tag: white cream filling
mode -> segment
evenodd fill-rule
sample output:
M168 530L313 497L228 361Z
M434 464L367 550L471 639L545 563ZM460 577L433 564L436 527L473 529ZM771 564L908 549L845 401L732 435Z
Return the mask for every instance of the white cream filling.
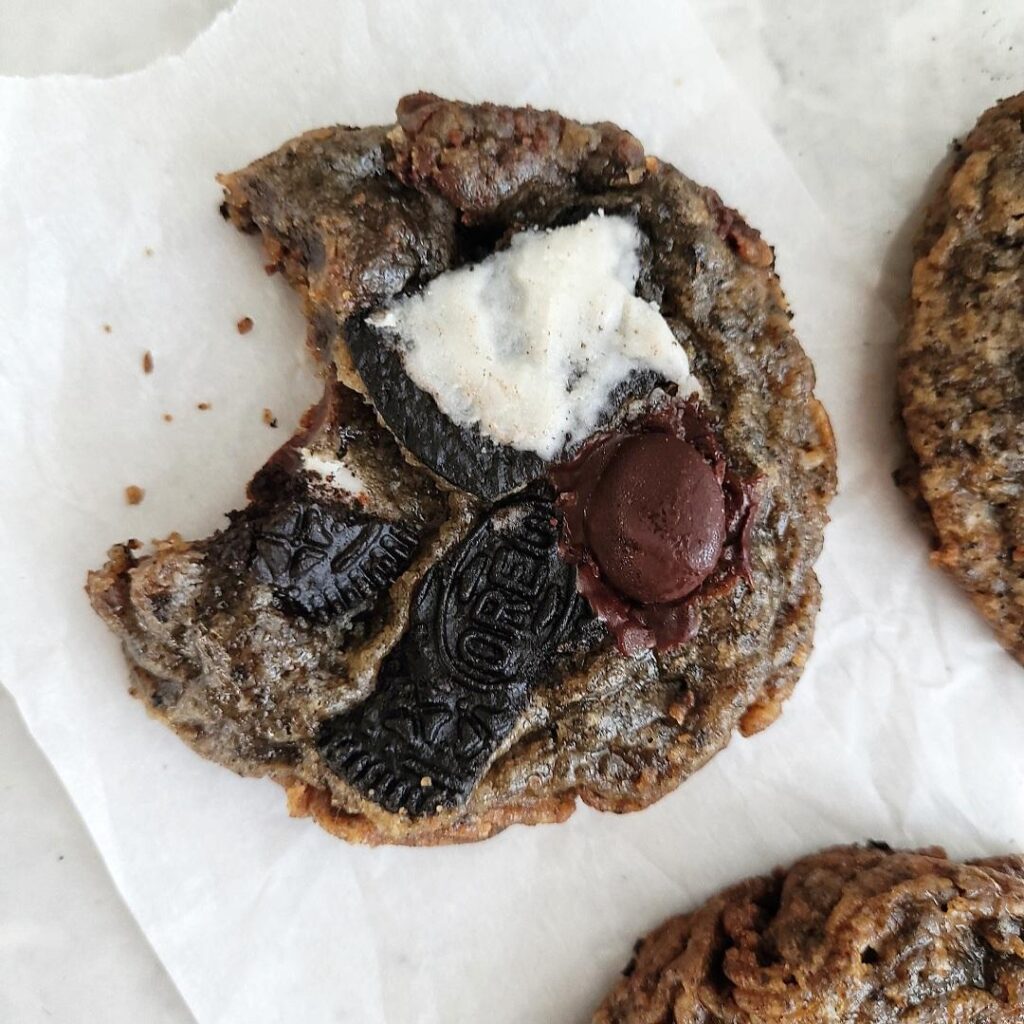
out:
M636 370L651 370L676 383L683 395L698 391L685 352L655 305L634 295L639 269L640 230L632 219L598 213L579 223L545 231L524 231L513 237L509 248L476 264L441 274L415 296L402 298L367 319L374 327L393 330L406 372L417 386L432 395L448 418L465 428L475 425L493 440L552 459L569 443L583 439L595 429L615 387Z
M364 482L343 463L337 460L326 458L308 449L301 449L301 457L303 466L306 471L318 476L330 486L358 497L366 492L367 488Z

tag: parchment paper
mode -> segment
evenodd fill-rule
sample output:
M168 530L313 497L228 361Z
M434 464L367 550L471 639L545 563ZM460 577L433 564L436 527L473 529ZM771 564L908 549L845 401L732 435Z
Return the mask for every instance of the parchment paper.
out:
M127 901L200 1022L585 1021L644 930L731 881L830 843L876 837L897 844L942 842L959 855L1019 848L1024 836L1024 791L1019 750L1024 698L1020 669L999 650L962 596L926 562L927 545L888 476L898 456L892 414L894 324L858 267L844 264L829 225L731 81L689 11L678 2L650 3L631 13L624 4L305 3L241 0L182 55L112 80L0 79L0 429L4 443L0 529L0 675L72 795ZM126 696L127 674L116 643L87 607L81 583L109 544L129 536L207 535L243 497L244 484L316 395L296 300L280 279L265 278L257 245L220 221L214 171L235 168L314 124L387 122L398 95L419 87L461 97L554 106L573 116L622 122L654 152L717 189L773 241L799 335L815 361L840 448L841 487L820 568L825 594L814 656L782 719L761 736L735 742L676 793L645 812L619 818L582 809L564 825L514 829L479 846L422 850L352 848L284 815L282 791L203 762ZM147 490L142 505L127 507L122 490L131 483ZM234 330L243 315L256 323L246 337ZM154 373L142 374L144 351L153 352ZM277 431L262 422L265 406L278 417Z

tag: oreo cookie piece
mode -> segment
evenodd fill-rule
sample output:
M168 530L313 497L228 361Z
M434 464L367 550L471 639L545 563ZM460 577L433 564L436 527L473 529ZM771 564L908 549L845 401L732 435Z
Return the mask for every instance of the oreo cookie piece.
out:
M316 743L329 768L387 811L415 816L464 802L499 746L508 738L525 708L532 689L548 674L560 653L581 650L600 635L589 609L576 592L574 571L558 557L555 510L549 497L520 497L491 510L465 539L430 568L413 594L409 626L381 664L375 689L366 701L324 723Z
M361 316L348 319L343 334L353 363L378 413L402 445L438 476L455 486L487 501L495 501L543 475L544 461L535 453L500 444L482 435L478 427L462 427L452 422L440 409L432 396L415 385L404 370L399 352Z
M120 544L87 584L93 606L122 641L137 695L194 750L243 774L272 777L286 789L290 810L351 841L432 845L485 839L512 824L563 821L580 801L615 813L640 809L667 794L731 740L774 721L809 655L820 592L813 569L835 483L834 450L827 417L813 394L813 369L794 336L769 246L711 191L645 152L635 137L609 123L581 124L553 112L458 103L419 93L401 100L393 126L313 130L223 180L225 217L244 231L261 234L269 259L302 296L311 346L332 386L296 436L253 477L249 505L214 537L189 543L174 535L145 553ZM700 531L684 530L691 488L677 480L633 505L660 464L650 439L618 444L591 488L577 488L587 550L570 544L567 490L559 507L545 478L558 463L584 452L596 433L627 434L666 393L682 402L698 394L716 447L684 432L701 459L671 441L675 470L701 479L714 514ZM633 617L651 624L649 582L685 628L653 629L653 642L616 644L608 628L617 605L578 590L579 572L623 590ZM663 560L685 533L702 551ZM380 313L394 316L394 330L368 323ZM619 534L637 549L617 559ZM758 482L756 497L729 482Z
M983 114L958 149L929 206L915 246L915 262L906 325L899 348L897 381L910 458L899 479L919 504L934 545L931 561L953 577L994 631L1000 643L1019 663L1024 664L1024 369L1024 319L1021 298L1024 288L1024 95L1004 99Z

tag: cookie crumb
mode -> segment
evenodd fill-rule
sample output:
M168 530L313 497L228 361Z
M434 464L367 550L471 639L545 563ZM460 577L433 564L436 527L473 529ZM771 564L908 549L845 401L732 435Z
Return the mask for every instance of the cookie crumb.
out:
M162 416L163 420L169 423L173 421L173 415L165 412Z
M144 248L144 256L150 257L154 255L154 249L148 246Z
M670 704L667 710L668 715L679 725L683 725L688 715L693 709L695 702L695 698L692 691L687 690L681 697Z
M154 366L154 361L151 352L147 350L143 355L142 364L144 373L148 374L152 373Z
M212 408L211 403L203 401L196 404L197 409L201 411L206 411Z
M239 334L244 335L248 333L252 330L254 324L252 319L247 316L242 318L238 321L236 326Z
M145 492L143 489L135 485L130 485L125 488L125 498L128 505L137 505L142 502Z
M103 331L108 334L112 333L112 328L111 324L107 323L103 323L101 326Z
M263 422L271 428L277 428L278 424L277 419L269 408L264 408L262 416Z

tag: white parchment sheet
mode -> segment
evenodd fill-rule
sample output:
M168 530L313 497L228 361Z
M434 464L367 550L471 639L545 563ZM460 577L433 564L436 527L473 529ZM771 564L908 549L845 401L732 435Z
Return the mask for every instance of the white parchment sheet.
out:
M125 898L200 1022L584 1022L644 929L729 882L828 843L875 837L895 843L944 843L959 855L1019 849L1024 838L1021 738L1024 680L954 588L927 564L926 547L889 475L897 457L892 415L894 323L856 269L842 261L830 219L817 208L682 3L517 2L329 3L240 0L184 53L121 78L0 79L0 436L3 440L0 523L0 676L71 793ZM420 88L459 97L552 106L580 119L612 119L743 211L776 247L780 271L839 439L841 486L820 567L825 594L814 656L781 720L759 737L735 742L672 796L643 813L618 817L582 809L565 825L512 830L479 846L422 850L352 848L285 814L282 791L203 762L126 696L127 673L116 643L88 608L81 583L111 543L130 536L207 535L243 500L244 484L317 396L296 299L280 278L266 278L257 245L220 221L214 172L238 167L315 124L387 122L399 95ZM122 489L132 483L147 491L142 505L127 507ZM234 323L246 315L256 327L240 337ZM153 374L142 374L144 351L153 352ZM280 430L263 423L264 407L276 414Z

